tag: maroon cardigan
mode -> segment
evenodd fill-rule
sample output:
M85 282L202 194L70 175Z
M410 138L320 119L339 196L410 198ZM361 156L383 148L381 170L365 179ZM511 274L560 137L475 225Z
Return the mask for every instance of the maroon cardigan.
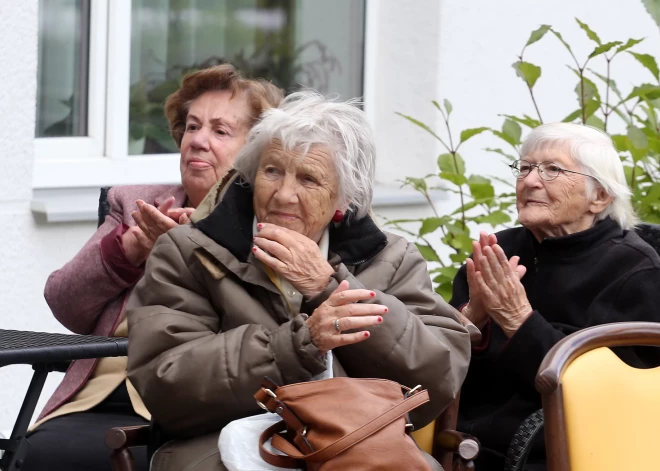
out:
M71 261L50 275L46 283L44 295L54 315L60 323L75 333L103 336L111 336L123 318L125 303L133 288L143 274L142 268L133 268L126 259L118 239L125 229L123 225L134 226L135 222L130 214L138 208L135 202L138 198L157 206L170 196L175 196L174 207L182 207L186 198L182 185L144 185L140 186L120 186L111 188L108 194L110 213L95 233ZM62 381L40 414L39 420L63 405L84 386L96 366L97 358L73 361Z

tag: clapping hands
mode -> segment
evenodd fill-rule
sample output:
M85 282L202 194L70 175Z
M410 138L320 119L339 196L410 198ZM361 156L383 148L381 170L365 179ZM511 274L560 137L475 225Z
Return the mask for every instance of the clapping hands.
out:
M497 243L496 235L481 232L479 242L473 242L473 257L466 262L467 277L470 295L470 302L463 311L464 315L479 327L483 327L489 317L498 323L508 337L511 337L531 314L532 309L520 280L526 274L526 267L519 264L520 257L514 256L508 259L502 248Z
M138 210L131 213L137 225L130 228L122 237L122 243L127 259L135 266L141 265L149 255L158 237L172 228L190 221L189 217L195 208L172 208L175 201L175 197L169 197L158 208L141 200L137 200Z

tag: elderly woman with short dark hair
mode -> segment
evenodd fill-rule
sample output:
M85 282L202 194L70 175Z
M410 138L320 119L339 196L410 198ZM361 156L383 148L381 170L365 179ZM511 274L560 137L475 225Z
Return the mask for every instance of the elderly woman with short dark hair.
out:
M546 353L563 337L584 328L605 323L628 321L660 321L660 256L633 231L637 221L620 159L609 137L596 129L576 124L555 123L540 126L532 131L522 146L522 159L512 163L511 168L515 177L518 218L522 226L490 235L482 233L479 241L473 244L474 253L455 278L451 303L483 331L483 343L473 348L473 357L461 395L459 430L472 434L481 441L482 451L476 467L481 470L501 470L513 434L527 416L541 407L540 395L533 388L536 373ZM660 359L655 349L625 349L618 353L628 364L641 367L658 366ZM530 469L544 469L545 454L541 436L532 451Z
M248 132L264 110L279 105L283 92L266 80L245 78L229 63L186 74L179 88L166 99L165 108L172 136L180 151L181 184L114 186L107 194L109 210L104 222L70 262L51 274L45 286L45 297L56 318L67 328L76 333L122 337L127 337L126 302L133 288L144 273L144 263L159 235L184 222L218 180L227 173L240 149L245 143ZM30 450L22 469L39 471L79 469L103 469L109 466L108 452L104 442L105 433L112 427L147 424L151 416L126 376L126 357L75 360L42 412L29 437ZM146 453L135 454L137 470L148 469Z
M375 167L375 143L364 113L352 103L332 102L310 91L290 95L278 109L269 110L252 130L234 165L238 173L211 193L193 216L193 224L175 228L159 239L129 305L129 375L159 425L173 437L190 439L172 441L153 456L160 469L223 470L217 444L219 431L231 421L261 412L253 397L265 375L281 385L307 381L326 370L326 352L332 350L334 376L387 378L411 386L419 384L430 391L431 403L411 414L417 427L430 422L452 401L460 388L469 360L469 338L455 311L433 291L426 264L414 244L379 229L369 215ZM202 455L206 459L192 467L185 467Z

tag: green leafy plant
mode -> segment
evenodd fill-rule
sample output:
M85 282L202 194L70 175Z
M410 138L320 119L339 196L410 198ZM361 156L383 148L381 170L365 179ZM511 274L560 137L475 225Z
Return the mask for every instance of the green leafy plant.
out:
M466 140L487 131L501 141L508 151L491 147L485 149L510 161L520 158L523 129L531 130L544 122L535 94L535 87L542 75L542 67L527 60L528 47L547 37L556 39L564 46L572 62L568 66L576 76L575 92L578 107L564 118L563 122L575 122L594 126L608 133L618 149L633 196L633 204L643 222L660 223L660 129L659 124L660 96L660 70L653 56L634 51L643 38L604 42L586 23L576 19L578 25L594 45L592 52L581 60L576 57L570 45L559 32L548 25L542 25L532 33L512 66L515 72L528 89L534 116L526 114L519 116L503 114L504 121L501 130L482 127L463 130L455 146L450 126L451 104L445 99L444 107L433 101L434 105L442 115L445 125L444 138L425 124L408 115L400 115L436 138L447 151L438 158L438 173L421 178L408 177L402 183L421 192L431 205L435 216L420 219L387 221L392 225L416 238L421 253L431 265L430 269L437 292L448 299L451 293L451 283L459 267L470 254L473 234L478 224L487 224L497 231L515 220L514 207L515 197L510 182L473 174L467 176L465 162L457 151ZM614 61L625 54L633 57L655 80L635 86L627 93L621 92L612 75ZM437 188L458 194L460 203L456 209L445 215L440 215L434 206L429 191ZM452 250L448 257L441 257L430 241L437 231L441 241ZM492 184L495 179L507 185L502 192ZM600 61L601 73L593 69L595 61Z

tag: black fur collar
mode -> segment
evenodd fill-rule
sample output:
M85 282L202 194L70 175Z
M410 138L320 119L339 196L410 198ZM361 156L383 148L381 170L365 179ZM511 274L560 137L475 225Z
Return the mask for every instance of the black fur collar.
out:
M254 215L253 206L253 191L243 180L238 179L231 183L220 203L216 205L211 214L197 223L196 227L213 240L228 250L241 262L246 263L252 247L252 227ZM345 265L357 265L371 259L384 249L387 243L387 237L376 225L371 217L367 216L357 221L348 217L340 224L331 223L329 235L330 242L329 251L339 256Z

